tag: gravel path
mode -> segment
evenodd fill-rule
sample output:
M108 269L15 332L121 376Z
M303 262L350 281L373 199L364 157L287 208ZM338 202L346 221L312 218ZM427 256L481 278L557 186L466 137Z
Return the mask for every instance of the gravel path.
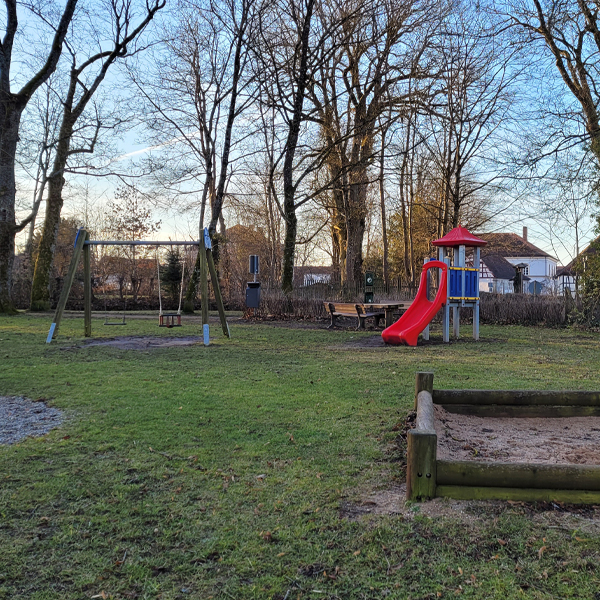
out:
M12 444L31 436L37 437L46 434L52 429L61 425L63 417L61 410L49 407L43 402L35 402L23 397L12 397L0 396L0 444Z

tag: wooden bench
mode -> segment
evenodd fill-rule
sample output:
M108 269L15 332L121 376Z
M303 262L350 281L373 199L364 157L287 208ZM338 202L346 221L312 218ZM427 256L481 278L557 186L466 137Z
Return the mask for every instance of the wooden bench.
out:
M342 303L325 301L324 305L327 312L331 318L330 328L334 327L338 316L355 317L358 319L357 329L365 329L365 319L372 317L375 319L375 326L379 325L381 319L385 317L385 326L388 327L392 324L394 313L404 311L412 304L412 300L400 301L393 303L379 303L375 304L361 303Z
M385 311L382 309L370 310L369 304L353 303L342 303L324 302L326 310L331 315L331 323L329 328L335 327L338 316L356 317L358 320L357 329L365 329L365 319L375 317L375 325L378 326L380 319L385 316Z

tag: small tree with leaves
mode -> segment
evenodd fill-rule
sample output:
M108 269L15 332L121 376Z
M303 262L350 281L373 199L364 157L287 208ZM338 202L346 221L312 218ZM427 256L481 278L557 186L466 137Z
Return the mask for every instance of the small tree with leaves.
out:
M148 237L159 229L161 222L153 219L151 208L147 205L142 195L134 188L122 186L116 190L114 200L109 203L107 220L104 232L104 237L124 241L139 241ZM149 258L153 251L148 247L113 247L109 252L119 259L111 261L118 266L119 281L130 280L134 303L136 302L142 283L142 278L138 263L139 259Z

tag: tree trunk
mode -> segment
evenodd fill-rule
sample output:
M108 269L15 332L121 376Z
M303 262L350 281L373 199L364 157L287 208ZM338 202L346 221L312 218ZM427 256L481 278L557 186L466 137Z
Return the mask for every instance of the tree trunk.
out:
M20 122L22 110L12 98L4 99L0 103L0 262L0 313L16 313L11 297L12 273L14 261L15 238L16 232L15 209L15 157L18 140Z
M335 188L332 193L334 201L334 208L332 209L331 222L332 248L332 261L334 276L334 280L343 283L346 276L345 272L347 237L347 230L344 217L343 206L343 190Z
M334 281L344 282L346 278L345 268L346 260L347 232L345 220L345 208L343 182L343 175L341 163L341 153L337 152L333 154L329 161L328 167L330 179L334 183L331 195L332 204L327 211L330 213L332 245L332 264ZM329 137L328 142L329 146L333 146L333 140Z
M373 121L367 117L366 113L362 114L363 110L361 106L356 117L349 173L349 179L350 183L348 192L346 217L347 237L346 260L346 283L352 287L362 276L363 261L362 246L366 227L367 209L367 193L369 182L368 168L372 159L373 141Z
M348 204L348 214L346 219L347 237L346 262L346 283L351 286L361 279L363 263L362 247L366 225L366 207L367 179L366 167L361 167L359 173L353 173L356 177L357 181L350 185Z
M290 293L293 289L294 259L295 251L295 246L297 230L297 218L295 212L293 191L285 194L285 225L286 223L285 233L283 255L282 284L282 290L286 293Z
M225 130L218 185L216 193L211 206L211 219L209 225L209 233L213 239L216 232L217 224L221 216L224 201L233 126L237 112L236 105L238 94L238 87L242 73L242 53L245 42L245 32L247 27L250 8L253 0L247 1L241 2L241 10L242 12L238 29L234 57L231 89L229 97L229 108L227 121Z
M5 2L6 13L3 22L4 34L0 49L0 313L14 313L15 309L11 298L12 272L14 260L15 236L18 228L15 219L15 165L16 149L19 138L19 129L22 112L35 91L46 81L55 70L61 55L62 45L78 0L68 0L58 25L44 65L25 84L17 95L11 93L11 64L13 44L18 27L17 2Z
M388 250L387 222L386 217L385 194L384 178L385 172L385 132L383 130L381 140L381 154L380 159L379 184L379 189L381 216L382 239L383 245L383 277L384 283L387 289L389 281Z
M309 35L314 4L314 0L308 0L300 38L300 54L292 116L287 137L283 171L284 193L284 216L286 227L284 243L282 278L282 290L287 294L293 290L293 279L295 246L297 230L297 219L295 211L295 187L293 183L293 164L298 142L303 114L303 108L308 75Z
M46 202L46 209L44 223L40 240L32 285L30 310L35 311L50 310L50 277L60 221L60 217L63 204L64 173L67 163L73 127L71 120L67 118L62 124L52 172L48 179L48 194Z

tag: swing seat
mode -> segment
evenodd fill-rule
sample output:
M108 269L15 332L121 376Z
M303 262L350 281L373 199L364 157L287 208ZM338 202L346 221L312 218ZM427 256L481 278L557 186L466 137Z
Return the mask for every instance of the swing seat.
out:
M127 323L123 321L119 321L121 322L104 322L104 324L102 325L109 326L119 326L126 325Z
M177 313L167 313L159 315L159 327L165 327L169 328L176 327L181 327L181 315Z

